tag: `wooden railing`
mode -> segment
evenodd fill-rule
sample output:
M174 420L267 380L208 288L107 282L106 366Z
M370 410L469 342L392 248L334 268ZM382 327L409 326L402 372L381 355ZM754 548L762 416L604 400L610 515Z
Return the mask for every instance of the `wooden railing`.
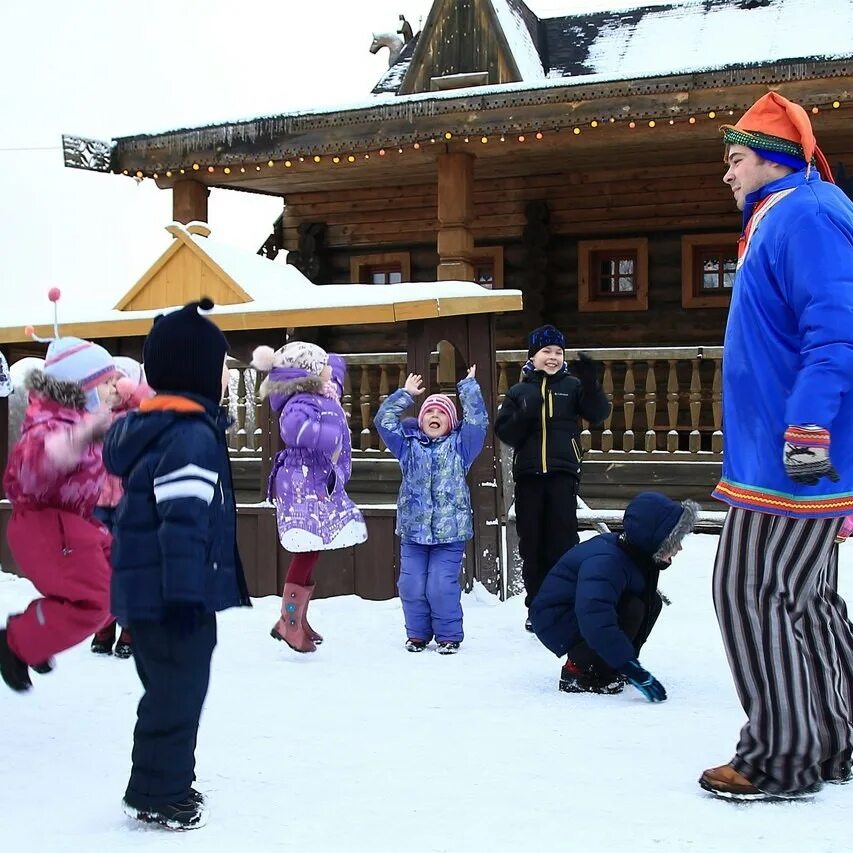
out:
M582 448L590 457L664 461L668 459L718 460L722 451L722 347L664 347L586 350L591 357L602 363L602 385L613 406L611 416L600 426L583 425ZM386 453L372 421L382 401L406 381L406 352L354 354L345 356L348 368L342 403L349 419L355 453L364 457L380 456ZM262 375L239 362L231 362L231 381L226 402L236 422L229 438L231 452L241 455L260 455L263 444L262 425L264 421L258 391ZM523 350L505 350L496 352L499 400L518 379L527 353ZM451 350L433 354L429 388L453 393L453 378L456 374ZM568 361L576 357L574 349L565 351Z

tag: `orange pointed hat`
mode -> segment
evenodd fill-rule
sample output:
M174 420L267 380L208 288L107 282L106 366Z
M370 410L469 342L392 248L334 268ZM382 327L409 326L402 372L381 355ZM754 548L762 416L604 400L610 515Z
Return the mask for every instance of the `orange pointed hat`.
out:
M789 158L800 160L809 165L814 162L824 181L834 182L830 166L823 153L817 145L809 117L804 109L776 92L768 92L749 108L735 125L722 125L721 130L725 144L741 144L769 155L769 159L776 159L773 155L782 155L778 161L790 165Z

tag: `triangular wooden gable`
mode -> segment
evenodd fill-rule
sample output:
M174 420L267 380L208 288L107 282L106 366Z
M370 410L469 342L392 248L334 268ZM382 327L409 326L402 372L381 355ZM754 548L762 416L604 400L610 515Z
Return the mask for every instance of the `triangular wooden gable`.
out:
M250 303L254 300L219 264L214 261L182 226L168 226L166 230L175 237L172 244L115 306L118 311L142 311L179 305L208 296L218 305ZM210 230L195 229L197 233L204 234Z
M397 93L401 95L434 91L433 79L461 75L482 74L482 79L467 81L465 85L481 85L518 82L523 79L519 67L501 27L491 0L434 0L408 69Z

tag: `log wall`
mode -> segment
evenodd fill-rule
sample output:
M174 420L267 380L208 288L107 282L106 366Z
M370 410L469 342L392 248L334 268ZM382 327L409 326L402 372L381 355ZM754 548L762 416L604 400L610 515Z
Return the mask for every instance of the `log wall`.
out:
M550 173L475 180L473 232L477 246L502 245L504 252L504 287L521 289L525 295L525 311L498 317L496 346L509 349L523 345L528 330L542 322L553 322L567 331L570 346L595 347L721 345L727 312L725 308L683 308L681 301L681 235L740 231L740 219L729 190L722 182L723 163L707 161L666 165L630 165L578 171L557 168ZM435 182L288 195L284 219L284 244L289 250L297 246L299 224L318 221L326 223L326 273L321 283L347 281L352 256L382 252L410 251L413 283L431 281L436 277L437 194ZM649 310L578 313L578 240L647 236L649 243ZM331 328L319 330L317 340L331 350L352 353L394 351L404 345L394 327L376 326L369 328ZM529 208L530 202L544 202L548 209L545 275L530 275ZM853 162L853 149L830 154L832 162Z

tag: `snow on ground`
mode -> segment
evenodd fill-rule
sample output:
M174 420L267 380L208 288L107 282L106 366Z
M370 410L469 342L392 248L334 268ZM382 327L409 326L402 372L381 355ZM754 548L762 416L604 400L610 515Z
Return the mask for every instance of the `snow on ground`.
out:
M672 599L641 659L669 690L668 702L651 706L632 688L617 697L568 696L556 690L560 662L523 631L522 600L499 603L480 590L464 598L466 641L457 657L405 653L399 601L369 602L350 597L315 602L311 620L327 639L316 655L298 656L267 636L279 606L276 597L257 600L255 609L224 613L198 748L198 786L210 796L209 826L183 836L133 824L120 811L139 687L132 662L93 657L86 644L60 657L57 672L37 679L34 691L20 697L0 686L0 827L3 850L124 851L384 851L475 853L512 850L740 852L757 849L816 853L849 849L849 812L853 787L828 786L810 803L732 805L708 798L695 783L701 770L730 758L742 719L720 643L710 596L710 579L716 536L696 535L663 578L662 588ZM0 574L0 618L23 607L33 595L29 583ZM853 595L853 546L842 547L842 591Z

